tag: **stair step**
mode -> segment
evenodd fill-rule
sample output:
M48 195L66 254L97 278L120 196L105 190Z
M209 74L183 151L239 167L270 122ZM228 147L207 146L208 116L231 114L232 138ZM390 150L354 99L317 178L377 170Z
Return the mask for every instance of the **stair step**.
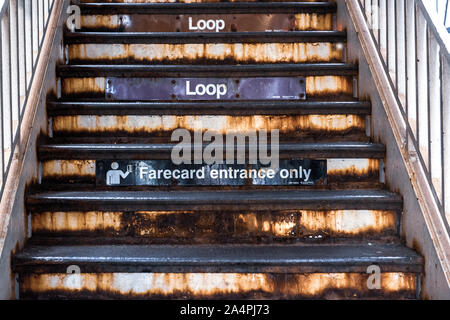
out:
M182 65L186 64L205 65L283 63L316 63L343 62L345 47L343 41L339 42L340 38L333 38L330 42L327 36L318 38L288 35L284 37L278 32L274 32L278 37L262 34L252 35L247 33L243 36L236 34L221 34L213 36L206 34L189 34L184 37L181 33L152 35L148 36L135 34L125 38L125 34L113 33L107 35L101 33L91 34L87 37L81 36L72 40L70 36L66 37L68 42L73 43L68 46L67 56L70 64L112 64L116 65L127 64L173 64Z
M358 66L353 64L339 63L306 63L302 64L277 64L255 65L149 65L57 65L57 75L61 77L73 77L77 78L84 77L123 77L127 78L140 77L221 77L225 76L232 77L281 77L304 76L356 76L358 72Z
M152 102L146 101L130 102L94 101L52 100L47 103L47 111L49 116L88 115L237 115L320 115L369 115L371 112L371 103L363 101L244 101L240 102L226 101L217 102L213 101L187 102Z
M173 148L176 144L169 144L133 143L130 139L129 143L124 144L114 143L49 143L40 145L38 148L39 159L42 161L49 160L93 160L116 159L148 160L153 159L170 159ZM351 142L345 143L338 142L334 143L280 143L279 147L280 159L309 158L315 159L318 158L359 158L382 159L385 155L385 146L381 144L358 142Z
M294 2L290 1L282 2L250 2L246 1L240 2L189 3L128 3L122 2L110 3L112 2L103 3L92 1L89 3L79 3L82 14L94 14L101 15L106 13L127 14L137 13L142 14L198 14L227 13L241 14L248 13L335 13L337 9L336 3L331 2Z
M159 299L163 298L194 299L216 299L220 298L257 299L267 298L278 299L337 299L386 298L397 299L417 299L420 275L423 271L423 259L412 250L399 246L380 245L312 246L222 246L30 246L13 258L13 270L19 273L20 293L21 298L40 299L137 299ZM380 287L376 289L368 286L375 283L368 278L374 271L379 270Z
M294 245L258 245L162 246L133 246L129 245L117 246L30 246L20 253L14 256L13 265L15 272L26 273L66 273L68 265L78 265L84 273L107 273L116 272L139 273L145 272L164 273L210 272L217 273L229 272L244 273L334 273L357 272L365 273L370 265L379 265L383 272L394 272L421 273L423 269L423 259L412 250L402 246L394 245L335 245L331 246L321 245L306 246Z
M368 241L379 243L399 242L399 230L401 213L394 210L286 210L263 212L249 210L233 212L212 211L208 212L186 211L117 211L112 212L90 211L59 212L61 211L32 212L32 244L45 245L70 245L75 243L79 245L136 244L245 244L278 243L282 244L301 243L364 243Z
M251 210L262 211L285 210L296 210L300 209L311 210L402 210L402 198L397 194L382 190L285 190L281 189L269 190L210 190L168 191L131 191L127 189L120 191L99 191L93 190L71 191L43 191L31 194L27 198L27 209L34 212L42 212L54 210L68 211L84 210L112 211L120 210L131 211L140 211L144 210L161 211L194 210L198 211L225 210L230 211Z
M187 44L198 44L217 43L221 44L242 43L341 43L346 42L347 36L346 32L338 31L293 31L281 32L222 32L218 33L206 32L109 32L66 32L64 41L68 44Z
M256 134L264 130L269 133L275 130L279 130L279 135L284 141L293 140L306 142L313 141L369 141L366 132L366 117L357 115L289 115L272 116L203 115L195 116L155 115L136 115L116 116L104 115L100 116L90 115L79 115L75 116L59 116L53 117L52 125L53 131L53 137L136 137L157 139L161 142L170 142L175 130L182 129L192 132L207 132L213 134L225 135L231 132L244 135Z

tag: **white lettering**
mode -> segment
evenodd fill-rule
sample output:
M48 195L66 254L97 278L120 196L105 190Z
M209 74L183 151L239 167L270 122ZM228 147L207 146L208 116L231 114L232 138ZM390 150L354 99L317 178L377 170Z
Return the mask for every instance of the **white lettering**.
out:
M214 19L205 20L201 19L194 23L192 17L189 17L189 30L195 31L199 30L202 31L207 30L205 29L212 31L219 32L225 29L225 21L221 19L213 20Z
M227 88L226 84L208 84L206 85L201 83L196 85L195 89L191 90L191 85L190 81L186 81L186 95L189 96L203 96L206 94L209 96L216 96L217 99L219 99L227 93Z

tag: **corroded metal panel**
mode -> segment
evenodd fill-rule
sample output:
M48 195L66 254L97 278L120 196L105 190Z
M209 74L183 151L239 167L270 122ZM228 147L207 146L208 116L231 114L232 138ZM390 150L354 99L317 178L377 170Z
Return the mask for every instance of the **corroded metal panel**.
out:
M315 273L309 274L217 273L186 273L182 274L142 273L101 273L99 274L31 274L23 275L20 280L22 297L38 298L59 298L63 297L68 299L93 298L135 299L182 298L202 299L235 298L266 298L279 299L320 298L324 299L395 298L416 299L417 274L408 273L381 273L381 290L372 290L368 288L367 282L370 275L361 273Z
M328 30L332 29L332 14L307 13L289 14L277 14L269 13L267 14L200 14L184 15L150 14L125 14L103 15L83 15L81 21L81 28L89 30L100 30L134 32L184 32L201 31L205 32L210 31L215 32L215 28L210 30L206 24L204 30L197 29L199 20L203 20L207 23L210 20L218 21L223 20L225 27L221 28L221 22L219 22L219 32L244 32L287 31L324 30ZM189 18L192 18L191 29L189 23ZM204 26L200 21L200 29Z
M318 62L337 62L342 61L345 47L343 43L336 43L323 42L319 43L204 43L162 44L158 43L146 44L123 44L119 43L105 44L98 43L92 44L71 44L68 48L69 60L73 63L98 63L119 64L124 63L155 64L159 63L198 64L237 63L243 64L260 63L295 63Z
M147 15L133 14L131 15L118 15L119 20L118 24L120 31L131 32L238 32L247 32L258 31L262 32L279 31L293 31L297 29L296 24L296 18L294 14L232 14L182 15Z
M54 134L67 136L80 135L150 136L169 137L174 130L181 128L191 131L207 131L211 133L224 134L232 132L238 132L242 134L262 130L271 131L277 129L283 137L292 137L299 138L316 136L327 137L358 135L365 137L365 129L366 123L365 116L355 115L311 115L289 116L225 116L207 115L203 116L137 115L112 116L106 115L98 116L94 115L80 115L76 116L60 116L54 117L52 122Z
M293 100L306 99L305 82L305 77L295 77L291 78L283 77L276 77L272 78L178 78L106 78L106 98L112 100L139 100L143 101L150 100L258 100L268 100L289 99Z
M286 241L286 240L323 241L329 240L334 241L339 238L368 239L378 239L395 237L398 226L398 214L394 211L362 210L338 210L322 211L300 210L264 212L251 211L225 212L162 211L110 212L90 211L53 212L33 213L32 218L33 233L41 237L61 237L70 242L72 237L79 236L78 243L85 242L90 244L99 243L104 244L112 241L118 237L122 243L200 243L204 244L219 243L257 243L263 239Z
M349 97L353 96L353 82L352 77L342 76L308 76L306 79L306 93L307 97L326 97L330 98L336 96L342 96ZM87 98L92 97L105 98L106 84L106 78L102 77L88 78L71 78L62 78L62 93L67 96L74 97L80 97ZM301 100L298 97L297 100Z

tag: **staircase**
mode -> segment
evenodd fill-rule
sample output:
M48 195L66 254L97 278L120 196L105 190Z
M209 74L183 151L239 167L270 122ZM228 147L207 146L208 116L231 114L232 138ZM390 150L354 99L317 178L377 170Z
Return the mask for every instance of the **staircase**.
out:
M56 73L60 80L60 93L47 104L50 135L39 142L38 153L41 164L41 184L29 187L26 199L33 234L24 250L13 257L13 269L19 275L20 299L157 299L162 298L225 299L415 299L420 297L420 281L424 263L422 257L402 244L400 229L403 204L401 196L388 190L384 182L383 167L385 147L371 140L371 104L357 98L358 65L346 63L346 32L335 31L336 5L330 2L286 2L152 3L144 1L84 1L78 4L82 10L81 30L65 31L66 64L58 66ZM201 130L224 134L228 129L237 133L280 130L280 165L317 163L322 166L314 180L307 183L270 182L247 178L237 183L229 178L200 183L158 180L152 184L126 183L119 186L109 186L104 175L114 161L125 173L127 166L143 162L164 170L171 159L173 130L182 128L190 132ZM187 79L212 79L227 79L243 90L223 99L201 96L184 96L178 85ZM268 79L295 80L300 89L297 97L273 97L278 89L268 86L263 92L245 83L267 84ZM379 286L369 286L377 277L379 268Z

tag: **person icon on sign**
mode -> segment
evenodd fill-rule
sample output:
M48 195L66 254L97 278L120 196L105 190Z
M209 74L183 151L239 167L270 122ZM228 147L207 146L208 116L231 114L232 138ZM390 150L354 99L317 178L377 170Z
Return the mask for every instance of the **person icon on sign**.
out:
M106 183L108 186L115 185L120 185L121 183L121 178L125 180L132 171L130 167L127 168L127 172L125 173L121 170L119 170L119 165L117 162L113 162L111 165L112 170L108 170L106 177Z

